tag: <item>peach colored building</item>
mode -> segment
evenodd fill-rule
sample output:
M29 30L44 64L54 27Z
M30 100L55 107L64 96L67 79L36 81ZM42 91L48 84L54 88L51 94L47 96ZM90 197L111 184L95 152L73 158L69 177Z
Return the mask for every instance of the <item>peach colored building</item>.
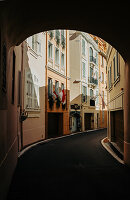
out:
M68 134L70 133L69 126L69 121L70 91L70 81L69 62L68 58L69 52L68 39L69 41L68 35L68 31L66 30L54 30L46 32L46 98L46 138L55 137L63 135ZM62 98L64 94L64 99L62 99Z
M119 151L123 154L124 154L124 138L125 140L124 133L124 105L125 107L124 100L124 90L125 70L125 63L123 59L116 49L109 45L108 47L107 54L107 74L108 78L107 85L108 107L108 119L107 132L108 138Z

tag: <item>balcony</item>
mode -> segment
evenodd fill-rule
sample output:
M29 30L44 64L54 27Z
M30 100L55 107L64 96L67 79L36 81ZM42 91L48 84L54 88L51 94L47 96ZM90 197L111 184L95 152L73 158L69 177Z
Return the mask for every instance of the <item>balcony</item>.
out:
M89 77L88 80L88 84L91 86L96 87L98 84L98 80L92 77Z
M96 58L95 58L92 56L90 56L90 64L95 65L96 63Z
M63 34L61 34L61 43L63 48L65 48L65 38Z

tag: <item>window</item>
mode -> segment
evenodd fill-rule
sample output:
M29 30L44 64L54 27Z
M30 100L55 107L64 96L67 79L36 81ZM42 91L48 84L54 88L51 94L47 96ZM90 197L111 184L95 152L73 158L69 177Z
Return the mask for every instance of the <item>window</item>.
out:
M84 62L82 62L82 77L85 78L86 78L86 67Z
M15 94L14 96L15 88L15 54L13 50L13 62L12 75L12 104L14 104L14 100Z
M90 57L94 56L93 55L93 50L90 46L89 53L90 51Z
M55 91L58 96L59 94L59 82L57 81L55 81Z
M99 98L98 91L96 91L96 103L98 106L99 102Z
M116 52L116 56L117 66L117 77L119 77L119 63L118 58L119 60L118 52Z
M51 60L53 57L53 47L52 43L48 42L48 56Z
M26 75L25 84L26 82L26 108L31 109L38 109L40 105L39 98L39 89L38 78L30 72L27 72Z
M114 75L114 82L116 79L116 71L115 60L115 56L113 59L113 63Z
M64 55L65 54L61 53L61 67L64 67Z
M86 88L86 103L87 101L87 86Z
M111 78L112 76L111 65L110 67L110 78L109 76L110 82L110 88L112 85L111 79L113 78Z
M112 74L111 69L111 64L110 67L108 71L108 76L109 86L109 90L112 86L111 77L111 72Z
M104 123L104 110L102 110L102 123Z
M36 53L41 53L41 41L39 35L40 34L36 34L32 36L31 36L28 38L27 39L28 44L32 50L33 49Z
M53 83L51 78L48 78L48 99L51 95L52 97L53 89Z
M100 56L101 62L101 66L104 67L104 57L102 56Z
M90 80L91 78L92 76L93 78L93 69L94 68L90 67Z
M93 91L94 90L90 89L90 100L93 96Z
M89 50L90 56L90 60L92 63L93 59L93 50L90 46Z
M57 48L55 48L55 63L59 65L59 49Z
M86 98L87 94L87 88L84 86L82 86L82 101L84 104L85 100L86 100L87 103L87 98Z
M82 39L82 55L85 55L85 41L86 40Z
M102 71L101 76L101 80L103 84L104 82L104 73Z
M41 43L40 34L37 34L37 51L40 55L41 53Z

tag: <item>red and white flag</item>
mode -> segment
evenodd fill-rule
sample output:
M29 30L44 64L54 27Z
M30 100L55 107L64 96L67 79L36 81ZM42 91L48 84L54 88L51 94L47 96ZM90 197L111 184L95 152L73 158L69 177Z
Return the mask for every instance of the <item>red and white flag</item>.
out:
M66 97L65 92L65 90L63 88L61 92L60 93L61 101L64 105L66 103L65 100L65 95Z
M53 95L56 99L58 96L55 90L53 93Z

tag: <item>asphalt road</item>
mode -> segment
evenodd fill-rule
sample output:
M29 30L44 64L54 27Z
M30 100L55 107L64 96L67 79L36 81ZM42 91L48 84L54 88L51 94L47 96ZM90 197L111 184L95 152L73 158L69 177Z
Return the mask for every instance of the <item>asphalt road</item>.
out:
M36 146L29 150L19 158L18 163L12 182L8 196L7 200L29 200L36 199L34 200L49 199L76 199L112 199L130 199L130 169L125 166L121 164L110 155L104 148L101 143L101 140L106 137L106 130L99 130L92 132L86 133L82 133L75 135L56 140L51 141L47 143L40 144Z

